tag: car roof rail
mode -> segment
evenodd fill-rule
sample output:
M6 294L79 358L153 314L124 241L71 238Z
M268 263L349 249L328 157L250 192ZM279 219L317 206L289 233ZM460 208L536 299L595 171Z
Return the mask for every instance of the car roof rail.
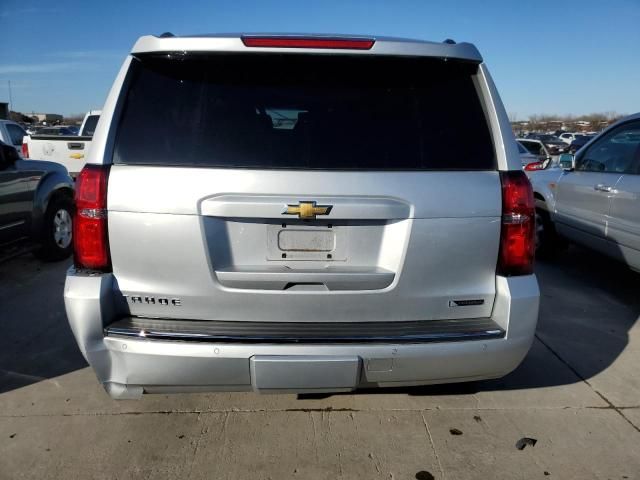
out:
M456 44L456 41L452 39L448 38L446 39L442 42L446 44L450 44L452 45Z

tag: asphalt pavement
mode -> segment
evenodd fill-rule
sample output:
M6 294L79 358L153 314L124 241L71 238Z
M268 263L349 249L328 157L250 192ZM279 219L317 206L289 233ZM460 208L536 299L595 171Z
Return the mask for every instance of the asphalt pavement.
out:
M501 380L404 389L390 389L331 395L260 395L248 393L172 395L149 395L138 401L112 401L101 388L79 352L65 318L62 295L67 262L48 264L39 262L27 254L0 263L0 478L123 479L127 478L268 479L500 479L556 478L561 479L640 479L640 275L596 254L573 246L553 261L539 262L537 271L542 293L540 318L536 340L527 358L517 370Z

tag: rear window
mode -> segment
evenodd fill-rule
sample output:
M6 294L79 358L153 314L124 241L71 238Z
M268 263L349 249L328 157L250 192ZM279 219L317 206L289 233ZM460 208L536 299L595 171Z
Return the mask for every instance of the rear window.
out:
M495 154L487 122L474 79L477 64L437 59L374 56L272 54L202 55L164 55L145 55L132 61L114 148L114 163L140 165L306 169L383 170L489 170L495 168Z
M99 115L90 115L86 120L84 125L83 130L81 133L82 136L93 136L99 119Z

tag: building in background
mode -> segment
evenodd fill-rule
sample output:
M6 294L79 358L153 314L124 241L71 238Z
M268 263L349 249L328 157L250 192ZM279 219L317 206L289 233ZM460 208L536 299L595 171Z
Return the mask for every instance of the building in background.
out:
M49 123L62 122L63 118L63 115L50 113L32 113L31 116L36 122L44 122Z
M8 107L8 103L4 102L0 102L0 119L8 119L9 113Z

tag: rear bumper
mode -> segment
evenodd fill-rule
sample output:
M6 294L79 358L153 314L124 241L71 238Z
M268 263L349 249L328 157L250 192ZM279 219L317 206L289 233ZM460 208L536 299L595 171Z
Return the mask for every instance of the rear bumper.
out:
M497 295L491 320L506 332L501 338L413 343L386 341L347 343L247 343L215 341L188 342L114 335L105 336L104 329L118 317L113 297L113 277L108 274L92 276L78 273L71 269L68 273L65 288L65 304L69 322L81 351L110 395L115 398L138 398L144 393L203 391L237 391L250 390L284 392L337 391L376 386L404 386L465 381L501 377L516 368L528 352L534 336L538 315L539 291L535 276L497 278Z

